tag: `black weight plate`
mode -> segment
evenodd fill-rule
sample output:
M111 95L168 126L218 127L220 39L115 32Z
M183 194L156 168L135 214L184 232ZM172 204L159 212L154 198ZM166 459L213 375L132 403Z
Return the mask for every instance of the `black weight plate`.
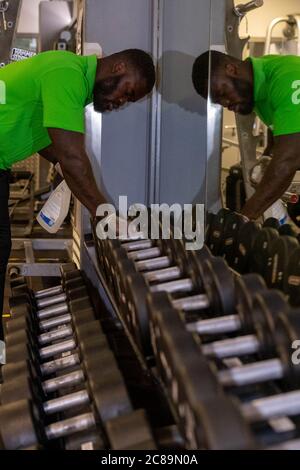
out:
M168 365L171 369L168 375L168 385L173 391L173 378L177 378L178 386L182 388L182 392L178 391L178 396L183 395L191 400L191 397L187 396L186 392L189 388L191 383L194 389L194 398L202 400L219 393L221 388L216 376L210 366L209 362L202 355L199 346L194 339L192 335L185 330L184 325L179 312L174 309L166 309L157 313L157 321L160 331L160 336L161 342L159 352L163 351ZM172 400L176 401L174 395ZM189 369L190 374L186 373Z
M297 238L297 235L294 229L291 224L284 224L279 227L278 231L281 236L285 235Z
M270 253L270 247L273 240L279 237L278 231L273 228L266 227L261 230L257 235L254 241L251 253L250 267L251 271L260 274L265 278L266 269L268 260Z
M209 212L206 214L205 221L205 244L208 245L209 245L210 242L211 230L213 224L214 218L217 216L214 214Z
M231 398L224 396L208 400L204 403L199 403L199 406L195 408L194 413L195 419L198 424L199 434L198 445L209 450L244 450L257 449L258 445L255 441L254 435L249 425L243 416L238 403Z
M299 201L295 204L288 203L287 206L288 213L291 219L295 224L298 227L300 227L300 201Z
M273 217L270 217L265 220L263 224L263 228L275 228L273 229L278 230L280 226L280 224L279 220Z
M211 251L213 255L217 256L217 255L221 254L221 250L223 245L223 234L227 217L233 212L227 209L221 209L218 213L214 218L212 222L211 228L211 232L209 241L208 246Z
M172 304L172 300L170 296L167 292L157 292L153 293L149 292L147 296L147 308L148 312L149 320L157 318L156 317L156 313L161 311L162 310L171 309L173 308Z
M298 247L299 245L296 238L285 235L273 240L270 246L269 254L265 276L266 282L269 288L283 289L284 276L286 271L289 260L293 253Z
M8 381L4 382L1 387L1 405L3 405L25 399L29 399L41 404L45 397L37 377L34 378L24 373L13 379Z
M102 375L98 373L95 377L89 377L89 391L93 401L94 406L96 410L100 420L104 423L108 420L124 414L132 412L132 406L130 402L125 384L120 373L116 375L113 371L111 374Z
M0 448L8 450L17 450L21 448L37 445L42 442L43 438L41 430L43 428L41 416L39 416L38 410L32 402L27 400L20 400L0 407Z
M14 297L10 297L9 300L9 306L11 310L14 307L29 305L32 309L32 301L31 297L27 294L23 294Z
M203 283L204 291L208 297L210 305L209 311L218 315L223 315L232 314L235 309L236 300L235 295L235 289L233 275L224 259L220 258L211 258L205 262Z
M3 382L7 382L11 380L13 380L20 375L29 375L34 376L35 372L33 369L33 364L29 361L23 360L13 363L11 363L3 365L1 371Z
M127 251L123 248L121 247L117 248L113 245L109 245L110 255L109 253L110 265L110 281L111 279L110 286L111 291L114 295L114 299L118 299L120 294L119 292L117 280L117 272L119 268L119 264L118 266L119 261L124 260L128 260Z
M253 328L252 315L253 311L252 307L254 296L258 293L262 291L267 289L264 279L258 274L250 273L235 279L235 283L237 306L237 312L240 318L243 333L253 333Z
M186 272L188 261L189 252L186 250L185 245L186 241L183 239L175 239L172 233L172 238L169 240L168 247L166 250L166 254L167 254L174 264L178 266L182 273Z
M39 357L37 351L32 349L27 343L22 343L20 344L15 344L11 346L6 346L6 362L8 363L17 362L21 360L27 359L34 362L36 358L35 356Z
M204 290L203 280L205 276L204 269L205 263L207 260L214 259L209 249L204 245L201 250L193 251L187 251L187 265L185 270L185 274L191 278L195 287L198 292L203 292Z
M27 283L27 281L25 277L23 276L16 276L18 277L14 277L10 278L10 287L12 288L21 285L26 285Z
M258 339L260 346L259 353L262 358L271 358L277 355L277 344L274 340L275 324L277 317L288 312L289 308L288 302L286 300L284 294L276 290L266 290L258 293L254 298L252 306L251 320L253 323L253 330Z
M137 450L141 449L154 450L157 448L155 444L145 411L140 409L132 412L132 413L117 417L106 422L105 428L110 444L110 448L113 450Z
M282 364L284 373L284 387L290 389L299 389L300 383L300 364L296 361L291 361L292 347L294 341L299 341L300 335L300 314L299 309L292 309L286 314L279 315L276 319L275 325L274 342L276 342L278 354Z
M167 227L165 224L164 226L161 219L161 215L160 213L159 220L160 221L155 221L155 223L154 230L158 231L159 235L159 239L156 242L157 245L161 252L161 255L168 256L170 256L170 251L172 243L171 237L172 237L171 227ZM158 222L158 226L156 227L157 222Z
M250 266L251 255L254 242L256 237L259 233L262 227L258 224L250 221L243 225L238 233L236 247L236 252L233 261L232 267L238 272L242 274L249 272Z
M293 252L293 256L290 259L287 266L286 273L284 277L284 291L289 297L289 301L291 305L295 307L300 306L300 247Z
M133 333L141 350L147 355L151 353L150 335L149 326L149 320L146 300L149 289L143 275L138 273L127 276L126 280L127 288L128 315L130 319L130 328Z
M135 265L133 261L129 259L122 259L117 262L116 272L115 287L117 294L116 300L118 304L121 314L124 320L129 326L131 325L130 318L128 310L127 291L127 276L136 273Z
M238 235L243 226L246 223L244 218L239 214L233 213L226 217L226 221L223 236L223 246L221 250L222 254L230 266L233 266L234 260L237 250L238 239Z

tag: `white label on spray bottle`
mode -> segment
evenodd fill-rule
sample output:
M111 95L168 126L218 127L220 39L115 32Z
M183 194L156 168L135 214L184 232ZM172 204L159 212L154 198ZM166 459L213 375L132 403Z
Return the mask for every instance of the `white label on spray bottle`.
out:
M41 217L44 221L50 227L52 227L58 218L59 217L62 198L62 189L61 192L57 193L55 199L49 200L47 206L47 216L41 209L40 215Z

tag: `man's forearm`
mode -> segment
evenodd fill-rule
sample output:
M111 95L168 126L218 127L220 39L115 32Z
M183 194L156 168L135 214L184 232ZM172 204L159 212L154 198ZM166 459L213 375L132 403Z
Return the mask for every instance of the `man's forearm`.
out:
M290 185L293 179L296 169L287 162L277 162L274 158L269 165L263 178L257 187L254 195L247 201L242 210L241 213L250 219L255 220L261 216L270 206L280 198Z
M96 210L99 205L108 202L98 188L93 173L90 162L87 157L84 161L75 157L61 159L60 162L63 174L70 189L75 196L90 212L94 217L96 214Z
M58 162L55 152L54 147L52 144L47 147L43 149L38 152L42 157L54 165Z

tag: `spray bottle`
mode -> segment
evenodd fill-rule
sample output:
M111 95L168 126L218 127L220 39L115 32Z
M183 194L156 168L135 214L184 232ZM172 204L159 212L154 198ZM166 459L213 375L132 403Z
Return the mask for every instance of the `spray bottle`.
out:
M71 192L66 183L64 179L52 193L49 198L40 211L37 217L38 223L46 230L50 233L56 233L60 228L68 213L70 204L71 196ZM56 165L57 172L63 175L59 166L60 165Z

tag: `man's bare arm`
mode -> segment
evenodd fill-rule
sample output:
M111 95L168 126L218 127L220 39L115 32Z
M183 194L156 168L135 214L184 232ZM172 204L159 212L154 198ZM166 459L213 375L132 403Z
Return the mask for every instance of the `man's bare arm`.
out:
M69 187L72 192L78 199L90 212L95 217L98 205L108 202L98 188L95 180L90 162L85 150L84 139L84 135L80 133L53 128L47 128L52 141L53 151L57 158L57 160L60 164L63 174Z
M263 156L273 156L274 146L274 136L272 130L268 128L267 146L264 151L263 154Z
M52 144L38 152L41 156L54 165L57 163L58 163L58 161L55 154L54 145Z
M246 203L242 210L242 214L253 220L258 218L275 202L280 198L290 185L296 172L300 167L300 133L274 137L274 155L266 171L262 180L258 185L255 193Z

